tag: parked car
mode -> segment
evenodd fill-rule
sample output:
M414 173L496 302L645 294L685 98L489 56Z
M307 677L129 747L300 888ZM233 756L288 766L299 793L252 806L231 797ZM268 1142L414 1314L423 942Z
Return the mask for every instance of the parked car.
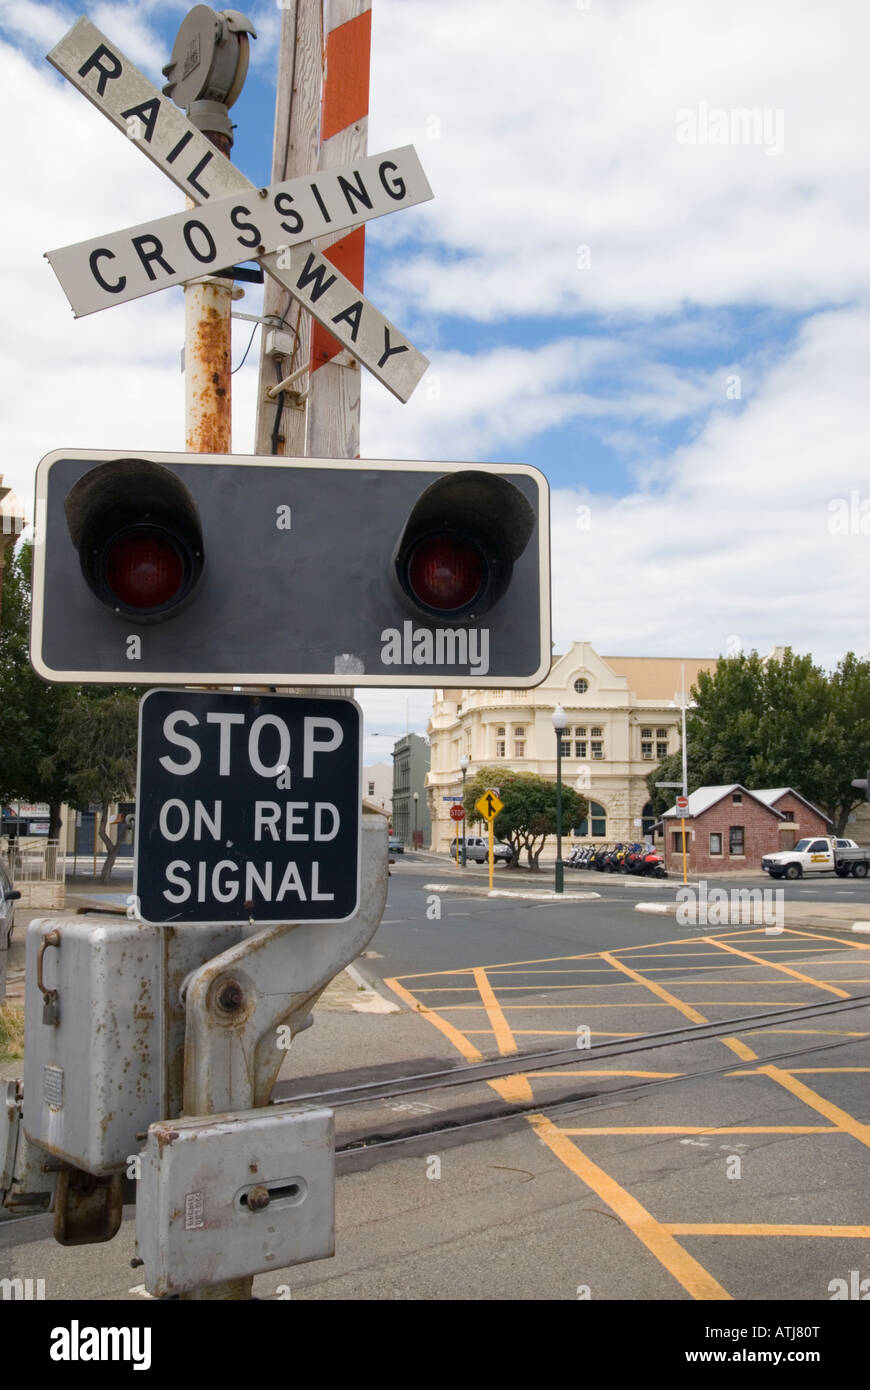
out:
M0 949L6 948L14 927L15 904L21 897L20 891L14 889L6 865L0 859Z
M398 837L390 835L388 842L389 853L404 853L404 846L402 841Z
M489 842L487 837L473 836L468 836L465 842L466 846L466 859L481 863L488 862ZM510 845L500 841L495 841L493 849L493 859L497 862L509 863L513 861L514 853ZM457 841L454 837L450 845L450 855L455 858L457 849ZM459 838L458 843L460 855L462 850L463 839Z
M870 866L870 850L860 848L851 840L829 837L805 837L797 842L792 849L766 855L762 858L761 868L773 878L797 879L808 873L834 873L842 878L851 875L857 878L866 877Z

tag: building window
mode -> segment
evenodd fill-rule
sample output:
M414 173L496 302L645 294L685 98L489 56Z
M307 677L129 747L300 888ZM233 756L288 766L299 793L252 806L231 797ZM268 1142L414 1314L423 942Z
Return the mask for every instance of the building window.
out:
M652 739L652 727L641 727L641 737L644 739Z
M368 784L368 796L371 797L375 795L375 783L370 781Z
M642 832L644 836L652 834L652 830L655 820L652 801L648 801L644 806L641 813Z
M586 737L586 726L581 727L575 727L574 731L575 737Z
M514 729L514 736L518 738L524 738L525 734L524 726L516 726Z
M668 753L668 745L666 741L659 741L656 745L656 753L657 759L661 760L667 757Z
M742 793L736 793L732 795L732 803L736 805L742 804Z
M602 838L606 838L606 813L605 808L595 801L589 801L587 817L582 820L577 830L578 837L585 837L589 836Z
M590 728L590 735L594 738L602 736L602 727L596 726Z
M570 758L571 754L571 742L563 737L559 739L561 756Z
M682 832L672 832L672 853L682 855L683 851ZM686 853L689 854L688 832L686 832Z
M579 694L584 694L588 691L589 685L587 680L583 678L579 678L574 681L573 686L574 690Z
M521 759L525 757L525 740L515 740L514 745L514 757L517 759Z
M585 739L575 740L574 750L575 748L574 754L575 758L584 759L587 757L587 742Z
M669 735L668 729L664 727L660 727L656 729L656 737L660 739L667 739Z
M729 829L729 854L735 856L744 856L744 826L731 826Z
M496 732L497 737L505 737L506 731L506 726L497 727Z
M652 741L642 741L641 746L641 755L643 760L653 760L653 746Z
M505 751L506 747L505 740L501 739L496 741L496 758L503 758L507 755Z
M709 850L710 856L722 856L722 836L721 832L709 833Z
M593 760L604 760L604 752L603 741L591 740L591 756Z

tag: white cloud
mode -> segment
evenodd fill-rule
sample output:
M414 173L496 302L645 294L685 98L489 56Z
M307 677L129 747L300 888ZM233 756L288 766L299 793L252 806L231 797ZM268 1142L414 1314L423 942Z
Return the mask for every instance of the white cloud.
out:
M870 653L870 535L832 533L830 502L841 497L847 504L854 489L870 502L870 461L867 450L870 409L862 383L870 342L870 309L822 313L806 326L793 352L770 372L745 410L734 418L723 403L694 442L677 452L663 490L652 487L621 498L568 488L553 494L554 633L559 647L581 636L602 650L652 655L719 654L734 633L746 648L790 644L832 665L847 649ZM591 528L577 529L577 505L591 507Z
M867 214L868 148L858 135L864 123L862 54L870 41L870 12L861 0L804 8L798 24L792 0L734 0L722 8L683 0L653 5L644 0L579 8L562 0L500 0L496 3L444 0L434 12L424 0L383 0L375 9L371 141L375 150L413 138L436 195L434 202L370 232L387 246L410 231L430 243L392 278L397 295L433 313L469 314L491 324L518 313L568 315L586 312L656 314L694 303L710 306L748 301L803 308L848 298L866 284L864 229ZM770 156L763 145L682 145L676 140L677 112L715 107L782 112L783 153ZM589 245L592 264L580 270L576 248ZM434 242L452 248L446 262Z

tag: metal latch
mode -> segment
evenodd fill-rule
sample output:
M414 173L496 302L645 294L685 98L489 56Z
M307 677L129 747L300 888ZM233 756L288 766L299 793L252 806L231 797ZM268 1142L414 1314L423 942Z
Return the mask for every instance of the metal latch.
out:
M58 999L58 990L46 988L43 978L43 965L45 952L49 946L60 948L60 933L58 929L53 929L42 937L39 947L37 959L37 986L43 996L44 1003L43 1010L43 1023L50 1026L56 1026L59 1020Z

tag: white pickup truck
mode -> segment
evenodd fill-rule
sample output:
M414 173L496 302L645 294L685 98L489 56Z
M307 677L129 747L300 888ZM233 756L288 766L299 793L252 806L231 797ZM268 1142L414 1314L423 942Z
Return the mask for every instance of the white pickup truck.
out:
M860 848L850 839L827 837L808 837L798 841L792 849L766 855L762 858L761 867L773 878L797 879L808 873L823 873L832 872L841 877L851 875L857 878L866 877L870 868L870 850Z

